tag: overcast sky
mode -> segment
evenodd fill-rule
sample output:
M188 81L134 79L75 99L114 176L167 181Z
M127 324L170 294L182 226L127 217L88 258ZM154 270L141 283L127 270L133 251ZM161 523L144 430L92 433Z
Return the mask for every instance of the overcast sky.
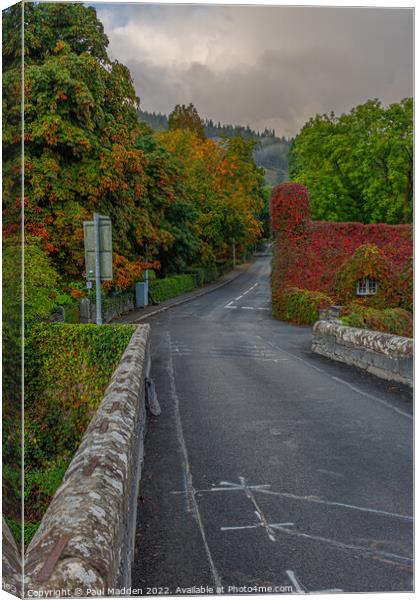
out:
M333 111L338 115L371 98L378 98L384 103L397 102L413 93L413 12L409 9L233 6L102 4L94 4L110 41L110 55L129 67L144 110L169 113L175 105L193 103L201 116L227 123L249 125L256 129L275 128L277 135L294 136L311 115Z

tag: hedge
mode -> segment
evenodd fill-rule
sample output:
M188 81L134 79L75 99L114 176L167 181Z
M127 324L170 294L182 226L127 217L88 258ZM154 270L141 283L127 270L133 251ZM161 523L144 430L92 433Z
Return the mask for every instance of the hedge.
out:
M343 308L341 320L343 324L348 326L374 330L401 336L409 337L413 337L413 316L411 312L401 308L387 308L382 310L374 308L353 304Z
M227 270L229 270L229 264L225 263L217 264L210 265L206 267L191 267L185 273L193 276L196 286L199 287L211 283L215 281Z
M412 304L412 274L411 267L413 252L413 225L396 225L328 222L311 220L310 216L308 192L303 185L291 183L282 183L273 190L270 205L273 232L275 236L272 285L274 294L280 292L286 287L296 287L324 292L329 295L335 295L336 278L337 273L344 263L353 257L359 247L367 244L377 246L392 276L392 281L383 281L384 285L392 284L392 304L386 306L409 308ZM403 299L397 290L407 290Z
M301 324L312 325L319 319L319 310L325 308L334 304L333 300L327 295L321 292L314 291L297 288L286 288L283 293L273 296L273 315L279 319L293 322L297 324Z
M134 325L110 325L104 326L55 323L41 323L32 327L25 341L25 536L26 543L34 533L52 497L59 486L70 461L80 442L84 432L99 404L106 388L135 329Z
M174 297L215 281L225 273L233 268L232 261L224 261L203 267L199 266L191 267L183 274L170 276L160 279L149 281L149 287L154 300L160 301Z
M193 290L196 286L194 275L183 274L185 275L176 275L154 280L148 285L153 298L156 301L161 301L178 296L179 295Z

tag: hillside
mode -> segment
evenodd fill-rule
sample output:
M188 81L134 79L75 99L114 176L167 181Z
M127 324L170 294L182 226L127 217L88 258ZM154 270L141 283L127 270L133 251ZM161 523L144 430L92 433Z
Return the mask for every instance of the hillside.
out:
M205 133L208 138L214 139L218 139L223 136L232 137L239 135L245 139L251 139L259 142L254 151L254 160L258 166L264 168L265 172L266 183L271 187L286 180L288 171L288 153L292 140L289 140L284 137L278 138L273 130L266 129L262 132L257 132L253 130L248 126L232 125L222 125L220 122L216 123L210 119L204 120ZM159 113L149 112L140 110L139 115L140 119L147 123L156 131L163 130L168 128L168 119L166 115Z

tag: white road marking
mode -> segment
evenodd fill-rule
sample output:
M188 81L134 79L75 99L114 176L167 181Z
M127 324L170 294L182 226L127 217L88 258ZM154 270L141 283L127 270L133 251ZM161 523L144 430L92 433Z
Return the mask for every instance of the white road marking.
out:
M252 291L258 284L259 283L255 283L248 289L236 298L234 299L237 301L239 300L246 295Z
M254 525L236 526L229 526L221 527L220 530L222 531L239 530L250 529L254 529L262 527L264 527L264 524L260 522ZM270 527L279 527L292 526L295 524L293 523L279 523L277 524L270 524Z
M355 551L372 556L373 558L380 557L386 558L398 563L409 564L413 562L412 558L371 548L349 544L320 536L305 533L276 526L275 529L287 535L294 537L299 537L321 542L342 549Z
M220 482L219 485L231 486L229 487L217 487L217 486L207 489L196 489L195 492L198 493L205 493L225 491L243 491L244 489L242 485L225 482ZM266 488L271 487L270 484L265 484L263 485L255 485L249 486L248 485L249 489L258 490L262 488ZM178 490L170 492L173 494L182 494L186 493L185 490Z
M238 296L233 300L232 300L225 305L224 304L224 308L239 308L237 307L232 307L233 302L241 299L246 295L252 291L257 285L258 287L258 283L256 283L254 284L244 292Z
M249 529L253 529L257 528L261 526L261 524L254 524L256 525L237 526L229 526L221 527L220 529L221 531L240 530Z
M338 593L344 590L336 588L332 589L312 591L310 593L297 579L294 572L290 570L287 570L286 573L290 580L297 593L305 594L309 594Z
M251 501L254 505L255 511L262 525L265 529L270 540L272 541L276 541L275 535L267 521L263 512L256 501L252 491L246 484L246 482L244 478L240 476L239 480L247 496Z
M412 516L366 507L333 501L323 500L323 499L310 496L299 496L291 493L283 492L278 492L271 489L271 484L259 484L255 485L246 485L247 489L266 494L301 501L329 506L336 506L342 508L364 512L371 513L390 518L394 518L413 522ZM238 484L231 482L221 481L218 485L208 489L202 489L194 490L198 493L223 492L230 491L245 491L243 484ZM172 491L173 494L181 494L186 493L185 491Z
M332 379L348 387L359 394L374 400L387 407L390 408L396 412L401 415L410 418L408 419L413 419L413 416L391 405L385 401L373 395L360 390L351 384L340 378L333 376L331 376Z
M226 487L213 487L207 490L200 490L204 492L229 491L238 490L242 491L245 489L243 485L229 482L222 481L217 485ZM250 490L255 490L272 487L270 484L261 484L259 485L255 485L247 486Z
M341 507L358 511L378 514L382 516L401 519L404 520L413 521L413 517L396 513L370 508L343 503L302 496L298 496L290 493L284 493L266 489L261 489L261 485L257 490L263 493L270 494L287 498L321 504Z
M363 391L352 385L344 380L329 374L328 372L312 364L298 356L283 349L267 340L264 340L262 336L257 337L272 347L289 356L292 357L301 362L310 368L322 373L331 379L351 389L359 394L375 401L399 414L412 420L413 416L401 410L376 396Z
M248 485L241 475L238 483L223 481L209 489L193 490L192 497L197 493L237 491L244 491L246 495L251 501L254 507L254 512L260 522L252 525L234 526L224 526L219 529L223 531L230 531L248 529L264 528L270 540L276 542L275 532L311 540L327 544L340 549L359 552L378 560L385 559L396 564L412 564L413 558L362 546L358 546L323 537L289 529L295 523L269 523L254 496L254 492L276 495L298 500L302 500L321 504L330 505L367 512L377 513L383 516L412 520L412 518L408 516L336 502L324 501L316 498L297 496L292 494L277 492L268 489L271 484ZM189 490L173 491L174 494L188 494Z
M187 503L187 510L192 510L196 519L201 535L203 543L216 587L221 587L221 580L212 557L206 536L197 502L195 496L187 449L185 441L180 413L179 400L177 393L175 381L175 377L171 352L169 352L168 359L167 370L169 378L171 395L175 408L175 415L177 438L181 450L183 466L185 487L185 492L189 492L185 496ZM172 346L170 332L167 330L167 339L169 350Z
M292 571L287 570L286 573L288 576L297 593L306 593L306 589L302 588L295 576L294 572Z
M240 309L255 310L259 310L268 311L271 309L267 307L260 307L242 306L238 306L232 305L232 303L229 304L224 306L224 308L231 309Z

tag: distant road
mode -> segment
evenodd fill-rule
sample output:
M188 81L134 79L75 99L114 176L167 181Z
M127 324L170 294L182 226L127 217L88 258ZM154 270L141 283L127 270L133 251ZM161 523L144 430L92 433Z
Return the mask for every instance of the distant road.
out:
M379 380L353 368L310 354L311 329L277 321L271 318L269 285L270 257L262 256L244 273L225 287L150 319L153 349L153 374L163 415L151 419L146 442L146 461L141 485L133 585L147 593L147 588L162 588L154 592L173 593L182 588L223 586L225 594L240 587L277 591L312 592L324 590L341 590L347 592L412 590L412 412L411 391Z

